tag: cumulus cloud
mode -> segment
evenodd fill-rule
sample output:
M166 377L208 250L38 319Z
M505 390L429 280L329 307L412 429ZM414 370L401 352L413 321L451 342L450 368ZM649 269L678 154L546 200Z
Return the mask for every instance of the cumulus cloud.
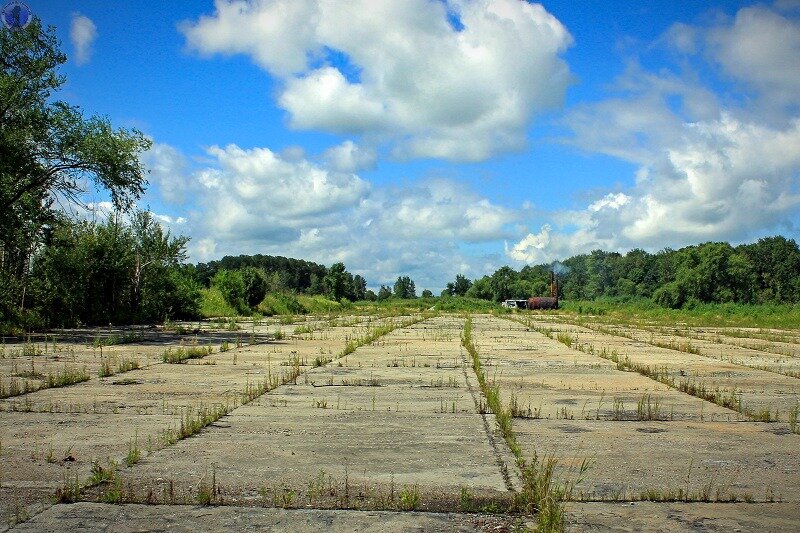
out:
M93 44L97 36L97 30L93 21L89 18L79 13L73 13L70 28L70 37L75 53L75 60L77 65L82 65L88 63L91 58Z
M329 167L340 172L354 172L371 169L375 167L377 160L377 152L373 149L361 147L349 139L341 144L325 151L323 157Z
M157 186L162 198L171 203L181 204L185 202L189 186L186 176L187 161L183 154L170 145L162 143L153 143L152 148L142 155L142 162L150 171L150 181Z
M706 240L744 241L775 231L798 231L794 225L800 211L800 80L796 74L800 69L800 23L765 6L741 9L734 18L711 27L673 26L661 40L703 67L707 77L715 74L732 85L718 93L696 81L702 78L691 71L680 76L663 70L653 74L633 62L615 85L617 95L597 103L581 105L570 112L566 120L574 135L569 141L582 148L619 157L637 165L635 186L597 198L584 208L556 214L557 229L548 225L505 247L507 257L522 262L542 262L595 249L622 250L637 247L655 249L680 246Z
M206 152L216 160L216 166L197 171L200 199L207 213L207 228L216 238L236 241L241 240L243 235L253 239L270 240L286 242L298 238L300 228L357 204L369 191L370 185L356 175L329 170L305 159L292 161L284 159L278 154L266 148L243 149L235 145L223 147L212 146Z
M396 157L432 157L463 161L483 160L497 153L520 149L525 143L525 131L535 114L560 106L571 77L567 66L560 56L573 41L564 26L540 5L516 0L454 0L362 1L266 0L252 2L216 0L214 14L180 25L189 47L203 54L246 54L269 73L285 82L278 95L278 104L288 112L290 125L301 129L317 129L349 135L369 135L389 142Z
M149 159L157 189L149 194L160 194L162 199L174 196L173 184L179 184L184 196L192 197L184 212L158 218L175 231L190 235L189 252L194 261L207 261L225 254L260 253L304 258L328 265L343 260L351 271L362 274L374 285L393 281L399 275L411 275L419 287L438 289L458 272L478 274L486 257L465 255L460 248L510 237L514 233L508 228L519 219L517 212L495 204L454 180L430 179L411 185L374 186L353 172L343 172L343 167L353 168L352 155L361 149L347 143L332 148L316 158L295 153L278 153L266 148L245 149L235 145L208 147L204 161L192 167L179 151L165 144L154 143ZM334 155L348 154L342 161Z
M707 36L707 42L711 56L720 63L726 73L754 88L761 97L766 99L770 105L779 107L789 104L797 105L800 101L800 50L800 20L786 16L768 7L759 5L742 9L738 11L732 24L721 25L712 29Z
M403 188L392 187L381 190L363 205L363 213L369 216L370 223L380 234L412 242L430 238L471 242L484 242L500 239L507 235L506 225L516 220L516 214L510 210L492 203L452 180L431 180L415 186Z

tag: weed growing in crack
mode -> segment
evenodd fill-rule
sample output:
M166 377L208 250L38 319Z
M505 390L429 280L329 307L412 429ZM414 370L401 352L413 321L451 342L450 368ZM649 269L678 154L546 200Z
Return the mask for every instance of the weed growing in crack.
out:
M207 506L216 503L219 492L216 481L216 468L212 464L212 473L210 486L206 480L206 476L203 476L200 481L197 494L195 498L198 504L202 506Z
M185 363L188 359L202 358L212 353L213 349L210 345L203 347L179 347L174 351L170 348L163 352L162 357L163 362L176 364Z
M55 496L56 503L72 503L77 502L80 498L82 488L77 473L73 479L66 476L64 476L61 486L56 489Z
M622 399L614 396L613 400L612 415L613 420L620 421L625 419L624 403Z
M131 467L137 463L138 463L141 458L141 452L138 446L138 438L136 438L129 442L128 452L125 459L125 464L129 467Z
M637 420L643 421L644 420L659 420L661 413L661 404L659 398L652 398L650 393L643 394L637 404Z
M201 406L196 412L191 409L187 409L186 413L181 417L179 429L176 430L171 428L162 431L162 440L165 445L169 445L173 444L179 440L189 437L199 432L204 428L226 415L230 411L229 407L221 404L217 404L212 407Z
M27 379L20 380L12 378L9 382L8 388L0 381L0 398L8 398L23 395L40 390L51 388L65 387L88 381L90 377L85 366L79 367L70 366L65 363L62 371L51 372L45 375L36 373L34 378L41 382L37 385ZM16 373L29 377L34 377L28 372L23 373ZM27 407L22 410L30 410ZM26 402L30 401L26 397Z
M473 367L480 387L489 409L494 413L498 426L505 441L515 458L522 480L522 489L514 494L510 511L526 514L536 514L539 522L537 530L543 532L556 532L564 530L564 503L571 498L574 486L579 483L589 467L589 462L584 459L579 468L577 481L559 481L554 474L557 461L552 455L541 462L535 452L530 461L526 460L512 430L512 420L511 409L505 409L500 401L498 385L488 383L479 355L472 338L472 318L467 316L462 336L462 344L472 359Z
M419 506L420 502L420 494L417 484L410 486L404 486L399 495L400 509L406 511L416 510Z
M92 461L91 470L91 475L88 481L89 485L94 486L110 482L114 480L116 475L116 469L117 465L115 461L111 460L108 461L108 465L104 467L99 460Z

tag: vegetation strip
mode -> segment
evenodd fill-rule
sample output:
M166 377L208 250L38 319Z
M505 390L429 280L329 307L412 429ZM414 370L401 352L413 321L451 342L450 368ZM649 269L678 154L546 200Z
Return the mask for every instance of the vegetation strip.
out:
M568 333L562 332L557 332L555 340L569 347L588 354L597 356L615 363L618 370L623 371L633 371L682 392L735 411L754 421L765 422L774 422L778 420L767 408L757 411L744 406L735 390L727 391L722 390L718 387L712 389L696 378L687 377L679 382L670 374L666 366L659 367L641 364L633 361L627 356L620 358L620 354L615 350L608 351L605 347L598 352L593 345L586 343L579 343L577 338ZM530 321L526 323L514 318L510 318L552 339L554 330L537 326Z
M594 324L587 321L576 321L575 325L610 335L623 337L639 342L643 342L657 347L698 355L705 358L713 359L752 369L778 374L793 378L800 379L800 372L788 370L782 370L770 368L765 365L753 365L740 361L736 361L731 358L725 359L721 357L705 354L696 346L691 343L691 338L698 340L706 340L701 338L693 337L689 335L680 335L687 337L687 340L680 342L664 342L656 340L651 333L650 339L640 337L631 332L627 332L618 328L617 329L598 324ZM740 348L753 349L740 346L732 344ZM638 330L645 332L647 330ZM789 357L795 357L790 354Z
M79 368L68 366L65 362L63 372L56 371L55 373L50 372L46 375L37 373L33 371L29 373L24 373L21 387L16 377L10 380L8 388L0 380L0 399L9 398L51 388L65 387L90 380L90 377L85 366ZM37 379L41 381L38 385L34 386L30 385L29 378ZM33 368L33 359L31 365Z
M464 362L462 368L467 386L476 408L481 417L485 433L494 453L508 492L516 492L509 474L507 466L500 453L492 428L490 427L482 399L476 395L468 375L466 357L463 358ZM468 351L472 360L471 365L474 369L474 356Z
M579 469L579 478L575 481L560 481L555 476L556 460L552 455L540 461L535 451L529 463L525 458L514 434L511 409L503 406L501 401L498 384L489 381L482 367L480 356L472 338L472 318L470 315L465 322L462 338L462 344L472 358L473 368L488 407L494 415L503 438L514 456L522 482L522 489L513 495L510 512L537 515L538 520L537 531L543 532L564 531L564 503L571 498L574 487L588 468L588 461L584 460Z

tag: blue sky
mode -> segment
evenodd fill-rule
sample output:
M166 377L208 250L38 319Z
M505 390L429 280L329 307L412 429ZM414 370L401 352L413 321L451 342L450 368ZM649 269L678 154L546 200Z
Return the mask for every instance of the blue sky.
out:
M190 259L202 262L228 254L259 253L303 258L329 265L340 260L374 287L409 274L420 288L438 291L459 272L475 278L506 264L519 268L601 248L623 252L637 246L651 251L711 240L742 242L777 233L798 239L800 155L800 2L783 0L776 3L568 1L535 4L514 0L427 0L327 2L277 0L168 3L27 2L34 13L56 27L70 61L62 69L68 80L60 97L118 125L139 128L155 142L143 159L150 169L150 188L141 202L175 232L190 236ZM92 193L89 200L104 201L102 193Z

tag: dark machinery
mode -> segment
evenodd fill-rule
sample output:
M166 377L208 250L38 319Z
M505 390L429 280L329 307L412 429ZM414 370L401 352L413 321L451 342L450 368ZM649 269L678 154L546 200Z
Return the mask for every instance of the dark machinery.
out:
M527 307L529 310L542 309L558 309L558 282L554 272L550 271L550 297L533 297L528 299L527 303Z

